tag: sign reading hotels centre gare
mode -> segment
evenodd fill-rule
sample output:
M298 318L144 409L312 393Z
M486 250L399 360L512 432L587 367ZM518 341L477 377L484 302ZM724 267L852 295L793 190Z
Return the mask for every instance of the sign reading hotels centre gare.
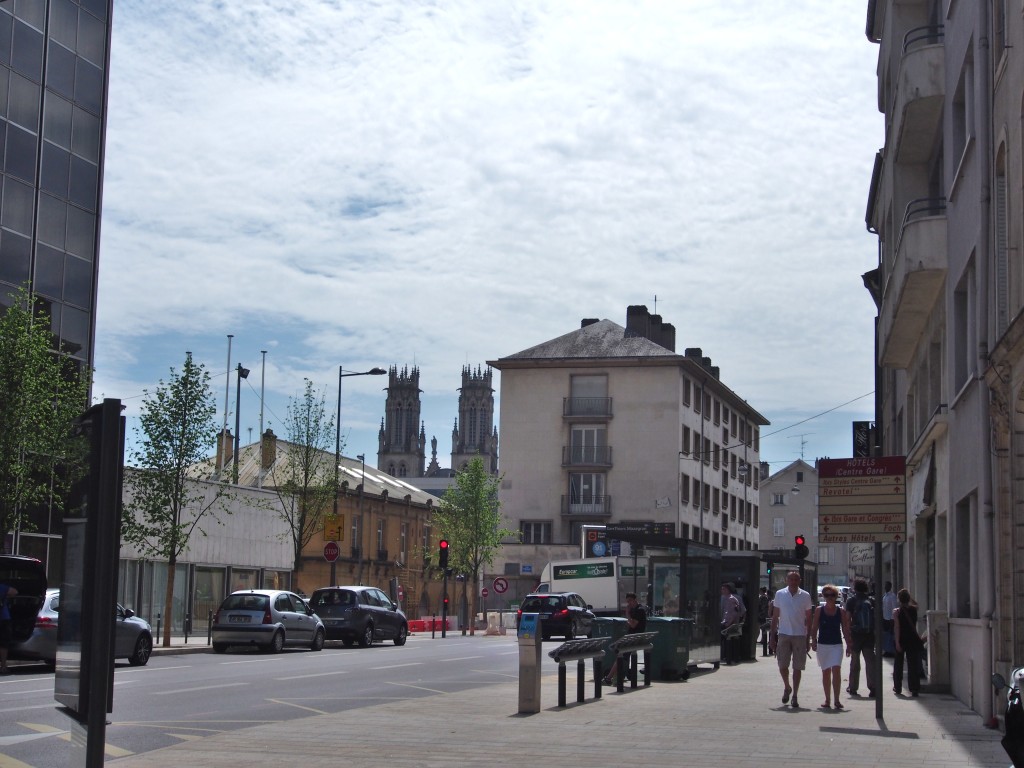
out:
M907 533L905 457L900 456L890 457L838 459L822 459L818 464L819 543L869 543L905 540Z

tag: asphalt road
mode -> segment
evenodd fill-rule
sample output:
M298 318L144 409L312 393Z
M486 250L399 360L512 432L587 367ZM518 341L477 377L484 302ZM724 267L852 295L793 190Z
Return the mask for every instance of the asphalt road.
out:
M422 698L515 680L518 676L518 652L514 637L448 637L413 636L403 648L386 642L366 649L329 644L321 653L291 649L276 655L241 650L222 655L210 653L154 656L145 668L118 663L115 673L114 705L106 735L107 760L231 730L396 701ZM68 764L71 721L53 700L53 675L41 665L19 666L11 676L0 678L0 768L62 768Z

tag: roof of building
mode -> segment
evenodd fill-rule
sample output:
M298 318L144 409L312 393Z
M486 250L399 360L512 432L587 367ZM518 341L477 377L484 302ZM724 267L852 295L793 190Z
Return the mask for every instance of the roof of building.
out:
M588 358L626 358L649 357L682 358L674 352L642 336L628 333L626 329L612 321L605 319L590 324L559 337L503 358L488 364L500 368L503 361L546 359L550 360Z
M354 491L362 482L364 494L379 496L385 494L394 499L404 499L408 497L409 502L427 505L436 505L437 497L402 480L365 464L357 458L341 456L339 461L338 481ZM267 467L261 466L262 444L258 442L239 447L238 485L253 488L259 487L270 488L275 486L275 476L280 477L284 475L288 454L296 445L280 438L274 438L275 456L273 462ZM217 479L230 481L232 474L231 462L220 474L216 469L216 457L211 457L193 466L191 474L198 479ZM335 456L333 452L321 451L323 473L333 472Z

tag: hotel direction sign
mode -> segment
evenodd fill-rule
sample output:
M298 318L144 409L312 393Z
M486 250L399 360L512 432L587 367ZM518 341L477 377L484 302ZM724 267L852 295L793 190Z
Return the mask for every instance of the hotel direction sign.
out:
M854 543L899 542L906 540L907 531L905 458L900 456L871 458L823 459L818 462L819 543Z

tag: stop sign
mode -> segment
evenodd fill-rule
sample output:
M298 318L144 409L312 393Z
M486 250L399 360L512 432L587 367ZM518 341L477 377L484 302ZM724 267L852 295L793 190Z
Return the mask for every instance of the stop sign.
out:
M489 592L487 588L486 587L482 589L481 593L483 598L489 597L488 596Z
M332 541L333 542L327 542L324 547L324 557L326 561L333 562L337 560L340 554L340 549L337 543Z

